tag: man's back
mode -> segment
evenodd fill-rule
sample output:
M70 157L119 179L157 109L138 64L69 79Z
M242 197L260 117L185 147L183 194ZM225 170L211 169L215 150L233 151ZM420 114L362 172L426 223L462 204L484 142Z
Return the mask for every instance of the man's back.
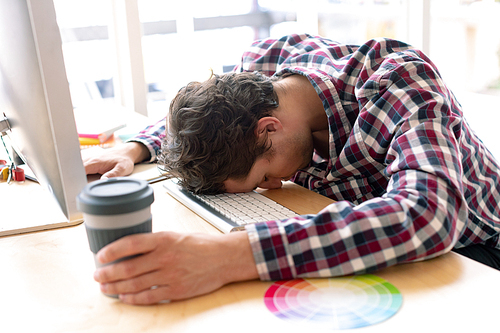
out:
M383 39L370 41L360 47L340 45L325 39L293 35L282 39L257 42L244 56L238 70L262 70L269 75L301 74L307 77L322 99L330 126L330 159L326 160L316 155L310 165L296 174L293 181L339 201L326 209L313 221L322 220L321 227L314 223L304 227L296 226L286 233L288 240L299 239L301 233L324 235L309 250L316 254L316 248L330 249L328 254L319 255L309 260L333 262L327 269L330 274L337 275L369 271L396 263L432 257L472 242L488 242L497 244L500 227L500 212L497 205L492 204L498 196L498 165L464 120L460 105L441 79L433 64L423 53L397 41ZM293 262L294 270L308 273L307 261ZM274 271L270 278L284 278L290 273ZM254 231L262 234L264 226L258 226ZM327 239L339 239L332 246ZM279 255L266 263L280 259ZM289 248L294 246L277 244ZM308 250L301 247L301 253ZM328 231L322 230L326 224Z

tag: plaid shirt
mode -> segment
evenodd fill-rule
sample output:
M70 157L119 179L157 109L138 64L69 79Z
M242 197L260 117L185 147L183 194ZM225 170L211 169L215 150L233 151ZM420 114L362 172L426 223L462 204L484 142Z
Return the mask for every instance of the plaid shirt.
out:
M322 100L330 125L330 160L323 160L316 153L308 168L298 171L292 181L337 201L322 210L319 214L251 225L246 227L261 280L273 280L300 277L325 277L370 272L399 263L422 260L435 257L457 248L477 243L499 248L500 210L497 200L500 189L498 164L464 120L461 107L442 80L434 64L421 52L404 43L387 39L372 40L360 46L343 45L324 38L301 35L292 35L281 38L258 41L245 53L236 71L260 71L268 75L300 74L307 77Z
M285 279L297 277L321 277L370 272L399 263L428 259L473 243L482 243L499 248L500 208L496 200L500 197L499 168L497 163L463 118L461 107L442 80L434 64L421 52L404 43L387 39L372 40L360 46L342 45L327 39L303 35L291 35L278 40L273 39L256 42L243 56L238 71L260 71L268 75L300 74L308 78L322 100L330 125L330 160L323 160L316 154L308 168L298 172L292 181L338 201L324 209L317 215L251 225L247 229L261 279Z
M147 147L150 153L150 162L156 161L160 153L161 149L161 145L165 135L166 117L153 125L148 126L143 130L136 136L126 142L137 142L141 143Z

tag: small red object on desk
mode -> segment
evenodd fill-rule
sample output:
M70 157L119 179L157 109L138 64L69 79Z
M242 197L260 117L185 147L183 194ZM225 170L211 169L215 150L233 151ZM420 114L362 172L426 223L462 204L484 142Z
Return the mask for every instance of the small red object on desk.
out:
M25 180L25 176L24 169L18 167L13 170L13 179L18 182L24 182Z

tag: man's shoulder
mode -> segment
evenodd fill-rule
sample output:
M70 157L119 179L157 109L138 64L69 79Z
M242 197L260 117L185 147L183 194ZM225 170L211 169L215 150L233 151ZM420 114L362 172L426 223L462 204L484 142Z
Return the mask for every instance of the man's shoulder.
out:
M275 47L282 47L287 46L291 47L295 46L312 44L316 44L320 43L330 45L337 45L341 43L332 40L328 38L320 36L312 35L304 33L305 34L295 34L285 35L279 38L266 38L257 40L253 42L252 47L266 48Z

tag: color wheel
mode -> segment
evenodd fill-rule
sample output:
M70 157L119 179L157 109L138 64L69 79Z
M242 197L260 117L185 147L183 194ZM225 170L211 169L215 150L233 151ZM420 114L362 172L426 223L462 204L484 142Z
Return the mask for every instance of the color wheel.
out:
M363 327L381 322L391 317L398 311L402 304L402 296L398 289L382 278L372 275L331 278L325 279L300 279L276 282L267 289L264 298L265 306L277 317L295 323L303 322L309 325L314 324L322 328L339 329L349 329Z

